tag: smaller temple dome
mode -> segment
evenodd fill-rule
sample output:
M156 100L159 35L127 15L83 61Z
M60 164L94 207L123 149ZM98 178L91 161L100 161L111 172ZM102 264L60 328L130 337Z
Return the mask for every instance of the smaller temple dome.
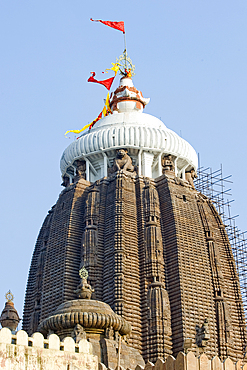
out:
M131 332L131 325L122 317L114 313L114 312L109 305L103 302L90 299L93 290L87 282L88 273L84 266L79 271L81 281L76 290L79 299L64 302L56 309L53 315L44 320L39 326L38 330L43 334L46 335L50 332L55 332L61 338L68 336L78 324L89 336L101 335L103 338L107 329L115 332L119 332L120 335L129 335Z
M94 336L94 334L100 334L104 337L105 329L109 329L112 328L114 332L118 332L122 335L128 335L131 331L131 326L125 319L114 313L108 304L99 301L88 299L80 299L76 300L68 301L59 306L52 315L41 323L38 329L42 334L47 335L50 331L54 332L62 338L63 338L69 335L77 324L81 325L89 336Z
M5 294L7 301L3 310L0 317L0 321L2 328L9 328L12 332L15 331L21 319L20 318L17 311L14 306L13 299L14 297L10 290Z

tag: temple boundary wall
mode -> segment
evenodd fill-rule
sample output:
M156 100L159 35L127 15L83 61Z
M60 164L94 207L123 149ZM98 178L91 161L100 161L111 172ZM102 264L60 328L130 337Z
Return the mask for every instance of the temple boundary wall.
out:
M14 334L7 328L0 329L0 369L7 370L90 370L98 370L98 358L92 354L92 345L86 339L82 339L77 345L72 337L66 337L62 342L56 334L51 334L48 339L44 339L43 334L36 332L30 338L25 331L21 330Z
M107 367L103 364L98 362L97 356L93 355L92 344L85 339L80 340L78 344L70 337L66 337L62 342L56 334L52 334L46 340L41 333L34 333L30 338L25 331L21 330L14 334L7 328L0 329L0 368L4 370L100 370L116 370ZM125 369L120 366L118 370L247 370L247 364L243 364L241 360L234 363L229 357L222 362L217 355L210 360L203 352L200 356L196 356L192 351L185 354L180 351L176 359L172 356L168 356L166 360L158 359L155 364L149 362L143 367L138 365L133 369Z
M243 365L241 360L239 360L235 363L229 358L228 358L222 362L217 355L210 360L204 353L197 357L193 352L189 352L185 354L180 351L176 359L172 356L170 354L166 360L158 359L155 364L148 362L144 367L137 365L134 370L247 370L247 364ZM121 367L118 369L114 369L108 368L104 365L100 363L99 366L99 370L133 370L131 369L125 369Z

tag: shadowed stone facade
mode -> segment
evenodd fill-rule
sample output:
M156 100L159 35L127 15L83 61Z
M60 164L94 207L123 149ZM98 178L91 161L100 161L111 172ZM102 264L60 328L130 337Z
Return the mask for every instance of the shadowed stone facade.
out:
M131 323L132 331L128 343L141 352L145 360L156 361L158 357L166 357L170 354L177 355L183 348L184 338L193 338L192 350L197 352L196 339L196 325L202 325L206 317L208 321L209 338L205 350L207 355L212 357L217 353L222 360L228 356L235 360L243 358L246 337L244 316L238 278L230 246L224 226L212 203L204 196L196 191L187 181L176 178L173 171L169 171L155 180L120 170L108 178L104 178L92 184L83 179L69 186L61 193L57 202L48 215L40 231L31 266L27 288L23 324L24 329L31 335L37 328L38 323L50 316L61 303L77 298L75 291L79 282L78 271L80 266L85 266L89 273L89 282L94 288L93 299L100 300L110 305L114 312ZM32 298L39 293L40 300L39 304Z

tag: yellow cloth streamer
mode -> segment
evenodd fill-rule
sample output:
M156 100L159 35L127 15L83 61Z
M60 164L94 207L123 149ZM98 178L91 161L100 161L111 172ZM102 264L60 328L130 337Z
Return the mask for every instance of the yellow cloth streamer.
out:
M119 69L119 64L117 63L110 63L114 66L113 67L105 70L105 71L107 74L109 70L113 70L115 73L115 77Z
M78 134L85 130L86 129L92 124L90 123L85 126L80 130L71 130L65 131L67 132L63 135L65 136L69 133L71 132L74 133Z
M90 123L86 125L80 130L68 130L64 135L65 137L68 133L72 132L71 133L79 134L80 133L91 126L91 125L95 123L100 119L103 117L101 116L100 118L100 114L102 113L105 116L111 113L110 104L110 96L108 91L108 93L105 101L105 105L102 111L99 115L95 120Z

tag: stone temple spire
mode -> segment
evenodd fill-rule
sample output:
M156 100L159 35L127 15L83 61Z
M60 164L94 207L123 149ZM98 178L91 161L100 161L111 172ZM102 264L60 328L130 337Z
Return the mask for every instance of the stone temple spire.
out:
M171 354L175 356L186 348L186 340L190 339L191 350L196 353L201 345L209 357L217 355L223 360L228 357L235 361L244 359L247 334L238 276L226 229L212 202L196 190L193 182L198 166L197 154L191 145L169 128L159 119L142 111L148 101L134 85L132 79L126 74L110 98L111 114L103 118L65 149L60 162L65 188L61 193L56 204L48 214L41 229L34 252L27 286L22 328L30 334L38 329L46 336L52 331L62 339L69 335L78 340L85 335L94 342L99 354L104 354L111 347L115 349L119 334L125 342L127 353L132 348L133 359L138 352L145 361L156 362L157 358L166 358ZM78 278L78 272L83 265L88 272L89 280L85 269L81 271L81 283ZM103 361L106 366L116 368L116 364L110 365L108 359ZM92 292L90 285L94 287L93 300L90 296Z
M3 310L0 317L0 321L2 328L9 328L12 332L15 331L21 319L20 318L16 309L15 309L13 301L14 297L10 290L6 293L5 297L7 301Z

